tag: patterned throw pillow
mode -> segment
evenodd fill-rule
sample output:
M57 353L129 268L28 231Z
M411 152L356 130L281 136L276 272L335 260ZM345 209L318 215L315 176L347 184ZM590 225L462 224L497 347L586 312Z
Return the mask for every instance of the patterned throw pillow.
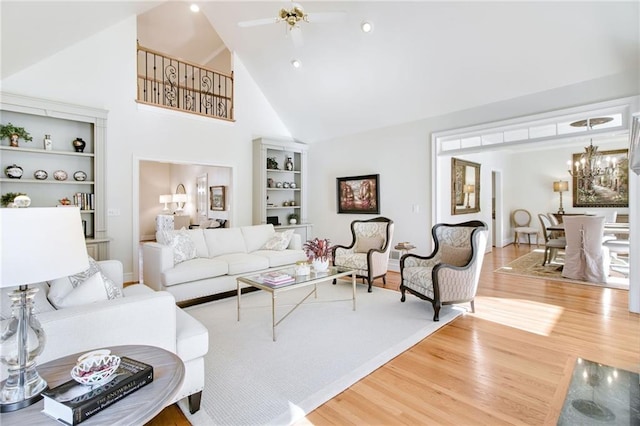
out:
M441 262L449 264L455 266L465 266L468 262L471 256L471 248L465 247L456 247L448 245L442 245L440 249L441 253Z
M98 264L93 258L88 257L89 267L85 270L76 274L47 282L51 285L47 296L52 305L59 309L67 307L90 303L100 300L105 300L123 297L122 289L119 287L103 273Z
M176 265L187 260L196 258L196 248L195 244L188 234L180 232L173 235L168 245L173 248L174 260L174 265Z
M280 251L285 250L288 246L292 236L295 230L287 230L283 232L277 232L265 243L261 249L266 250L273 250Z

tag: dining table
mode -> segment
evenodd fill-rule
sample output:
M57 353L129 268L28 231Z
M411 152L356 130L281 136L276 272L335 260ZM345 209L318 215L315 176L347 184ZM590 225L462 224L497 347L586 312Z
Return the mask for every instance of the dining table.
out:
M604 223L604 234L629 234L629 223ZM564 223L559 223L561 224L551 225L546 228L549 231L564 232Z

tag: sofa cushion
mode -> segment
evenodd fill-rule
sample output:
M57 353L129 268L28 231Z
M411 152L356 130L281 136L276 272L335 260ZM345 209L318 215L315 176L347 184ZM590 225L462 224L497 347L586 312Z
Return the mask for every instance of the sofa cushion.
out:
M205 258L209 257L208 249L204 238L204 234L202 229L191 229L182 231L190 237L194 243L196 250L196 256L198 257Z
M174 267L163 272L161 276L162 282L164 286L170 286L183 283L225 275L229 272L227 262L221 260L215 259L196 258L176 265Z
M265 224L261 225L245 226L241 228L245 243L247 252L252 252L259 249L276 234L275 230L272 224Z
M308 260L303 250L296 250L288 249L280 251L270 250L259 250L252 253L252 254L262 256L268 259L269 263L269 267L277 267L287 265L294 264L299 261L303 261Z
M97 273L92 275L61 297L50 298L51 303L58 309L62 309L70 307L84 305L95 302L109 300L103 279L102 278L102 274ZM52 290L54 287L52 284Z
M245 244L242 232L240 228L218 228L216 229L207 229L203 230L204 235L208 250L209 257L211 258L225 254L236 253L247 253Z
M471 247L455 247L444 243L441 247L441 262L455 266L463 266L467 264L471 256Z
M266 257L253 254L241 253L235 253L233 254L227 254L216 257L216 260L225 261L228 265L228 274L233 275L247 273L261 270L269 268L269 261Z
M286 249L289 245L292 236L295 230L291 229L281 232L277 232L270 238L269 238L261 248L261 250L272 250L281 251Z
M367 253L373 249L381 249L383 245L384 238L380 236L370 236L372 237L359 236L357 240L356 244L354 248L354 252L359 253Z

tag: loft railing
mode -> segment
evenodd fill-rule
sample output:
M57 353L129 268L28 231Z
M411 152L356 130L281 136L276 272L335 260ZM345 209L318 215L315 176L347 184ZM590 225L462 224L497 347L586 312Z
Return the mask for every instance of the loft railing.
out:
M167 56L159 52L138 45L137 53L138 81L138 102L227 120L234 120L233 113L233 72L229 75L200 66L192 63Z

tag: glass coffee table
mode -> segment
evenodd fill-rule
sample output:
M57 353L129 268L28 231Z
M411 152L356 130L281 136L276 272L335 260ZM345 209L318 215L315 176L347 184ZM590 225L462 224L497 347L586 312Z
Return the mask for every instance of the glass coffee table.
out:
M294 281L278 284L270 284L265 282L264 279L267 273L272 271L237 278L237 303L238 321L240 321L241 301L241 289L243 285L255 287L271 293L272 325L273 341L276 342L276 327L306 300L313 294L317 299L317 284L323 282L328 281L347 276L351 276L352 286L352 292L353 310L356 311L356 271L351 269L336 267L329 267L325 272L316 272L312 270L309 275L296 276L294 267L282 269L276 271L292 276ZM288 291L313 285L313 289L307 294L283 316L278 320L276 320L276 301L278 294Z

